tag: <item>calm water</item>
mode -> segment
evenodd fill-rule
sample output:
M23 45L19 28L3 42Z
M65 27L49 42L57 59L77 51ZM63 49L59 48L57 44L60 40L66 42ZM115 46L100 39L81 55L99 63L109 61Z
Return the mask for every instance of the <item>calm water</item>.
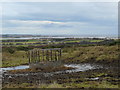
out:
M65 36L58 37L60 36L56 37L51 37L47 36L49 37L25 37L21 38L23 37L17 38L0 38L0 40L23 40L32 39L36 39L49 38L118 38L116 37L112 37L102 36L104 37L100 36L102 37L98 36L67 36L63 37Z
M26 69L30 67L27 65L20 65L22 66L10 67L4 68L0 68L0 70L6 71L9 70L15 70L22 69Z
M66 37L26 37L24 38L0 38L0 40L23 40L32 39L36 39L49 38L68 38Z
M86 63L88 64L74 64L64 65L67 67L71 67L76 69L71 70L67 70L65 71L70 73L71 72L76 72L89 70L102 68L102 66L94 64L90 64Z
M71 67L75 69L62 71L54 72L56 73L67 72L71 73L72 72L76 72L89 70L94 69L102 68L102 66L93 64L66 64L63 66L67 67ZM25 69L29 68L29 65L20 65L22 66L10 67L4 68L0 68L2 71L12 70Z

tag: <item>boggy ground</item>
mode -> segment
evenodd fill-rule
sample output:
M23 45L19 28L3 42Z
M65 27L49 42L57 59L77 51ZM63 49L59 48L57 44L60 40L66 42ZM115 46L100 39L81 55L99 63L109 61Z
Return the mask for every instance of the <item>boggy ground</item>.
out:
M86 45L88 46L75 45L71 45L67 46L65 43L63 48L63 46L57 46L57 44L55 48L62 48L62 59L64 62L65 63L71 63L69 64L78 63L76 64L83 63L98 63L102 65L107 66L104 68L98 69L81 72L54 74L52 75L47 72L50 72L49 69L45 72L49 74L44 75L41 73L30 71L33 73L28 73L25 71L13 71L6 73L6 74L3 79L3 88L46 88L118 88L119 83L118 82L120 81L119 76L120 78L119 70L117 69L119 69L118 65L120 61L119 56L119 49L118 45L113 45L109 46L105 45L98 46L96 45L92 46ZM14 47L10 47L16 52L9 52L9 47L4 47L3 50L2 54L3 56L2 60L3 62L3 66L1 67L16 66L26 64L28 64L28 59L26 55L26 51L24 49L28 48L30 50L28 47L24 47L24 48L18 50L18 48ZM56 69L52 70L50 71L56 71ZM46 47L49 48L54 48L52 47ZM39 47L37 48L41 48L43 47ZM107 67L111 67L109 68L105 68ZM58 69L58 71L60 70L62 69ZM34 48L36 47L31 47ZM11 72L11 77L10 75Z
M44 72L43 70L41 74L40 70L39 72L34 72L28 73L22 72L19 70L18 72L12 71L5 74L3 81L3 88L119 88L119 84L120 78L119 80L120 75L118 71L118 67L114 66L115 67L106 67L99 69L89 70L82 72L78 72L68 73L64 72L62 73L58 73L52 74L47 71L44 71L48 74L44 74L43 72ZM55 70L57 71L61 70L59 69L61 68L57 69ZM63 66L62 69L63 71ZM70 69L69 67L68 69Z
M43 73L48 72L52 72L61 71L75 69L71 67L65 67L63 64L62 66L51 68L48 67L43 69L44 68L40 69L42 68L35 68L37 69L33 68L23 69L16 70L12 70L8 71L8 73L13 74L17 74L18 72L18 74L22 73L20 74L25 73L39 73L39 72Z

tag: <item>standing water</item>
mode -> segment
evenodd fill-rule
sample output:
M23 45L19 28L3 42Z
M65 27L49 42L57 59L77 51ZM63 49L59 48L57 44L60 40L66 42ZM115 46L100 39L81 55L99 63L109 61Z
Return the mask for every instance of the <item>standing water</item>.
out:
M102 68L102 66L93 64L71 64L67 65L64 66L68 67L71 67L76 69L70 70L66 70L66 72L76 72L89 70L94 69Z
M22 65L20 66L12 67L0 68L0 72L1 71L13 70L24 69L30 68L29 67L29 65Z
M67 67L71 67L75 69L67 70L60 71L54 72L50 72L53 73L59 73L68 72L69 73L76 72L89 70L102 68L102 66L93 64L66 64L63 66ZM10 67L4 68L0 68L0 70L4 72L4 71L13 70L25 69L29 68L29 65L20 65L22 66Z

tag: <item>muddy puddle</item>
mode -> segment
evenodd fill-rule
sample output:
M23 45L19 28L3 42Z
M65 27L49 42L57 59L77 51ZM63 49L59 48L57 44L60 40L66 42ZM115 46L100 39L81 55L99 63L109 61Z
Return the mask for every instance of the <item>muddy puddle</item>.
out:
M25 69L29 68L29 65L22 65L20 66L12 67L0 68L0 71L4 71L3 72L10 70L14 70Z
M102 68L102 66L93 64L68 64L70 65L66 65L64 66L69 67L76 68L71 70L67 70L64 72L70 72L68 73L75 72L84 71L89 70Z
M52 76L52 75L56 74L69 73L79 72L82 71L83 72L89 70L97 69L102 68L102 66L94 64L90 64L86 63L87 64L66 64L63 66L67 67L71 67L75 69L68 70L64 70L53 72L42 72L30 73L26 73L20 74L22 73L18 74L20 73L15 74L11 74L5 73L5 75L16 76L22 76L35 75L40 74L45 76L46 77ZM29 65L21 65L23 66L9 67L5 68L1 68L1 70L3 73L9 71L10 70L14 70L25 69L29 68Z

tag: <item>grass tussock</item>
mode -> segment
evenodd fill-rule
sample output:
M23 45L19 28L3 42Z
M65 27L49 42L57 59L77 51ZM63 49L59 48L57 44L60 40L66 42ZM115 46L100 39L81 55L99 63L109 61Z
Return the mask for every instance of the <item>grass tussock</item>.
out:
M98 62L104 62L102 63L107 62L114 62L119 60L119 49L117 45L113 46L96 46L82 47L78 47L63 49L63 60L65 60L67 62L87 62L91 61Z

